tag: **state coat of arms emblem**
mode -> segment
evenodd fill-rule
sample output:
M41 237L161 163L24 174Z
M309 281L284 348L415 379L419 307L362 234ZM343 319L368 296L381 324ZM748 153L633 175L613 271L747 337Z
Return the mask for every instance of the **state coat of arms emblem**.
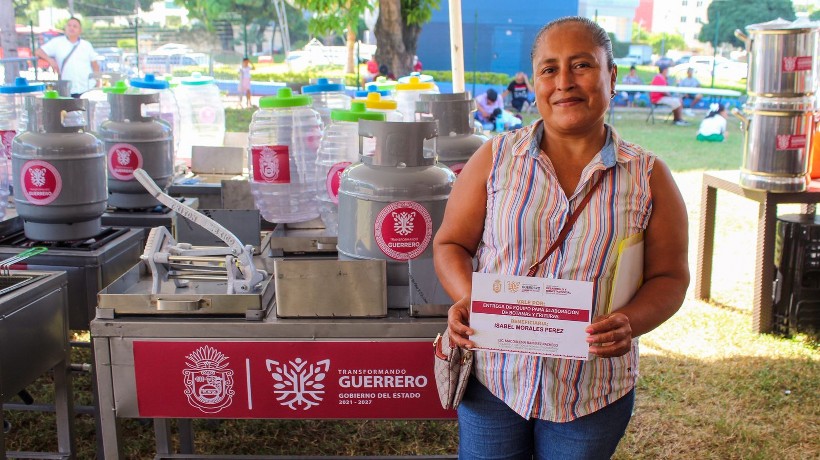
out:
M192 406L206 413L217 413L231 405L234 393L233 386L234 382L233 377L234 371L229 368L228 357L214 348L206 345L197 349L186 357L186 369L182 370L185 386L185 395Z

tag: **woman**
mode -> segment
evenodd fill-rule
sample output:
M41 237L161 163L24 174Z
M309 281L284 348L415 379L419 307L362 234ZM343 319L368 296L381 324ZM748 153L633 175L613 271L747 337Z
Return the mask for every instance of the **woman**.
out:
M591 360L583 361L477 351L472 377L458 411L460 436L459 458L517 458L602 459L611 457L630 419L638 368L637 337L651 330L673 315L682 303L689 280L687 261L687 218L684 204L668 168L651 153L623 140L604 121L617 76L609 38L604 30L587 18L571 17L554 20L540 31L533 44L532 59L537 107L542 118L531 126L495 137L480 147L466 165L452 191L442 225L434 240L436 271L450 297L459 300L450 308L448 320L453 344L472 349L469 311L473 257L477 255L478 271L522 275L545 254L567 218L602 175L603 179L561 246L535 272L534 276L594 281L593 320L586 330ZM609 315L595 314L607 305L619 241L644 231L643 285L625 306Z
M696 138L698 141L711 142L723 142L728 135L727 128L727 122L728 114L724 106L719 103L711 103L709 112L701 123Z

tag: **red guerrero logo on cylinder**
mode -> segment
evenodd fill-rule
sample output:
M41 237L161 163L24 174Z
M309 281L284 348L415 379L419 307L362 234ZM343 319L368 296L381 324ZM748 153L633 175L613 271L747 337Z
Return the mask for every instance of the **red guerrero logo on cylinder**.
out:
M31 204L38 205L46 205L54 201L59 197L62 187L62 180L59 171L51 164L47 162L39 160L33 160L25 163L21 169L20 178L22 192L25 197Z
M125 143L119 143L113 145L108 152L108 165L109 171L114 178L123 181L129 181L134 180L133 172L137 169L143 167L143 158L137 147L133 145Z
M346 168L351 165L351 162L340 162L333 165L328 172L326 179L326 189L329 196L333 203L338 204L338 197L341 179L341 175Z
M377 216L374 227L374 233L377 244L384 254L396 260L407 260L415 258L422 254L427 248L432 236L432 221L429 211L421 204L411 201L400 201L391 204L382 209Z

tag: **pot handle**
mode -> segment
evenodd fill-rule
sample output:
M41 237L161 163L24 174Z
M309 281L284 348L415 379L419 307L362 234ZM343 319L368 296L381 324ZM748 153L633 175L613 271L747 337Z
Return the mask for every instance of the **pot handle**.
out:
M739 29L735 29L734 33L735 37L744 42L746 46L747 50L750 46L750 44L749 37L745 34Z
M740 119L743 124L745 130L746 128L747 130L749 123L749 119L740 112L737 108L732 108L731 113L733 115L739 119Z

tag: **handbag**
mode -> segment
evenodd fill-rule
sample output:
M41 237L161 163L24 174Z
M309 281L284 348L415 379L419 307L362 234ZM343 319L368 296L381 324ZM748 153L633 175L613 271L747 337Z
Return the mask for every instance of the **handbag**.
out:
M434 342L435 357L434 366L436 386L443 409L456 409L460 403L466 389L473 363L473 351L452 346L450 342L450 331L449 326L443 334L438 334Z
M438 334L433 342L434 348L434 373L437 390L443 409L456 409L459 405L465 392L472 370L474 358L474 351L452 346L450 342L450 329L448 326L443 334ZM527 276L534 276L536 270L563 242L577 219L608 172L615 169L610 168L601 174L588 193L567 220L556 239L542 258L529 268Z

